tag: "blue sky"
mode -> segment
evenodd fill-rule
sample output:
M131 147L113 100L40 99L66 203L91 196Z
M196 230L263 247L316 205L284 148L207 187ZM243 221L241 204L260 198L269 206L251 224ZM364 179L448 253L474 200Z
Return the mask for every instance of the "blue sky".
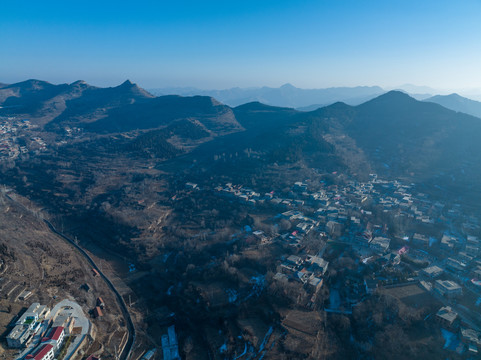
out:
M37 77L54 83L71 82L80 79L99 86L115 85L128 78L144 87L191 86L203 88L218 88L258 86L279 86L286 83L305 88L338 86L375 85L387 87L410 83L444 89L481 88L481 0L445 1L421 0L314 0L174 1L23 1L5 0L0 7L0 82L14 82Z

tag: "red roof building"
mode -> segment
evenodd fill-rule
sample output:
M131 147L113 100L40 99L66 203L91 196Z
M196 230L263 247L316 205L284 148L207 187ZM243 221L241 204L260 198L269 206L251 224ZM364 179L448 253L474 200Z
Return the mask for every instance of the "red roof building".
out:
M88 357L87 360L100 360L100 357L99 357L92 355Z
M97 318L104 316L103 315L102 311L99 306L96 306L94 310L94 316Z
M59 326L57 327L51 328L47 336L42 339L42 342L52 340L59 341L59 339L63 338L64 327Z
M104 308L105 304L102 298L100 297L98 297L97 300L97 306L98 306L102 309Z
M25 359L40 360L50 360L54 358L54 349L52 345L51 344L47 344L42 346L37 350L34 353L27 355Z
M46 342L46 343L51 345L54 347L54 351L58 349L62 343L65 337L65 334L64 327L60 326L58 326L50 329L49 333L44 337L42 338L42 342Z

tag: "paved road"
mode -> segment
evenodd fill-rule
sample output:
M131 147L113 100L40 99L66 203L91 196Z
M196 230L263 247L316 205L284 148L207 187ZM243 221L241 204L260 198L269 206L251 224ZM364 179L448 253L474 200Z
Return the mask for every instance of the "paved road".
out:
M70 345L66 354L63 360L69 360L75 352L82 342L87 334L89 333L91 324L89 320L86 317L82 309L75 301L67 300L63 300L54 306L50 314L50 318L54 318L58 313L63 313L63 314L72 316L75 320L74 326L82 328L81 332Z
M129 336L125 347L119 358L121 360L128 360L131 358L136 338L135 326L134 325L126 304L121 294L110 280L101 270L94 261L76 242L57 230L48 220L44 219L44 221L52 232L62 237L78 250L87 260L93 268L97 270L102 278L117 297L117 301L121 309L127 325Z
M125 319L129 335L128 339L123 351L119 356L119 360L130 360L131 358L136 338L136 332L134 324L124 300L120 293L111 281L101 270L90 256L73 240L57 230L48 220L44 219L43 220L52 232L58 235L75 247L80 253L90 264L93 268L97 270L102 278L113 292L116 296L119 306ZM16 204L20 205L21 207L30 212L30 210L7 194L5 195L8 199Z

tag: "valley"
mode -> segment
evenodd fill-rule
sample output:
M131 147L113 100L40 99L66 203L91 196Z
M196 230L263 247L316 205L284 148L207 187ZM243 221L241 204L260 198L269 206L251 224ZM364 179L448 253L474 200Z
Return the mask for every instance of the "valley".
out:
M478 309L481 293L476 282L481 266L475 256L481 252L479 213L480 146L481 122L478 118L448 110L436 104L420 102L400 92L390 92L355 107L340 103L309 112L251 103L231 108L207 97L155 97L128 81L115 88L95 88L83 82L57 85L32 80L0 89L3 131L0 181L40 216L87 251L120 291L136 326L135 349L137 356L155 347L157 358L166 358L165 336L174 324L182 359L294 359L394 358L465 357L472 343L461 330L481 331ZM62 272L44 277L52 291L62 288L62 297L73 296L82 305L91 307L93 299L76 290L92 272L85 264L71 284L53 284L67 277ZM98 336L126 332L119 307L114 317L99 326ZM105 359L114 358L117 335L110 337L105 348L95 350ZM116 302L108 288L98 282L104 301ZM448 325L440 325L447 306L455 320ZM39 226L29 223L16 225L26 233ZM453 336L453 345L445 345L445 330ZM29 251L41 249L47 240L37 241ZM17 257L26 264L29 252L22 250ZM31 273L51 267L41 262ZM432 276L433 267L442 271Z

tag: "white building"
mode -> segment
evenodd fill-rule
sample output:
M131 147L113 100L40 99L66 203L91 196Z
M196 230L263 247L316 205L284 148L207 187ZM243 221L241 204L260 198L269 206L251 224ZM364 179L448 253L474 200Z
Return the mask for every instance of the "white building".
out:
M389 249L390 243L390 239L382 237L376 237L370 241L369 245L373 250L381 252L385 252Z
M39 320L43 319L50 313L50 309L46 306L38 303L33 303L22 315L17 321L14 327L7 337L7 343L9 347L16 348L20 348L25 347L35 333L39 328Z
M37 348L34 352L30 354L25 357L26 360L50 360L54 359L54 347L50 344L45 344L47 345L42 345Z
M462 287L453 281L447 280L436 280L435 284L435 288L440 294L449 298L459 296L463 295L462 294Z
M33 327L34 323L39 320L39 319L44 318L50 313L50 309L45 305L41 305L38 303L33 303L27 310L19 319L16 323L18 325L22 324L32 325L29 327Z
M55 350L59 349L63 341L65 336L65 332L63 327L59 326L58 327L54 327L50 329L47 335L43 338L42 339L42 343L51 344L54 348Z
M427 276L431 278L435 278L441 275L444 271L443 269L437 266L431 266L422 270L422 273Z
M32 334L28 326L20 325L16 325L8 335L7 338L7 343L10 348L20 348L24 347Z

